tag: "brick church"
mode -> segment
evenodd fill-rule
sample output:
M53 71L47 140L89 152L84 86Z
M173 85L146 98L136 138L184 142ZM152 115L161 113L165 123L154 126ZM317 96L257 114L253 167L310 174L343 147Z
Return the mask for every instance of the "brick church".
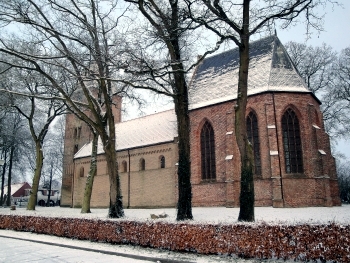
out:
M319 100L306 86L277 36L271 36L251 43L248 88L248 102L246 114L247 134L253 146L255 162L255 206L292 207L315 206L333 206L340 205L339 191L334 158L331 153L329 138L325 132ZM239 207L240 177L239 151L234 138L234 110L238 78L239 54L237 48L205 59L195 70L190 85L191 175L193 198L193 206L218 206ZM177 202L177 142L176 119L174 109L122 122L120 109L115 108L117 140L117 154L124 207L137 208L162 207L175 207ZM91 136L87 126L71 114L67 114L66 120L64 165L61 206L81 207L86 178L89 169L91 150ZM109 181L102 146L98 148L98 169L93 188L91 207L109 207ZM118 105L121 105L121 98L116 98Z

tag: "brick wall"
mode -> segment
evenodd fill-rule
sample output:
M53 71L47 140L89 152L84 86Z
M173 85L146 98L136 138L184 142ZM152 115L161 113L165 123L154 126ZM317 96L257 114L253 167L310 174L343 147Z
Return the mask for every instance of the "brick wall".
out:
M325 133L318 101L311 94L299 93L265 93L249 97L247 107L247 116L251 110L256 114L258 122L262 173L259 179L256 175L255 190L256 206L273 206L277 207L290 206L324 206L340 204L336 178L335 163L331 153L328 135ZM220 205L239 206L240 172L239 154L237 145L234 139L234 129L233 125L234 115L234 101L231 101L191 111L190 115L191 123L191 148L193 197L193 204L201 206ZM294 109L299 121L302 142L303 162L304 173L296 174L286 173L285 164L281 121L283 115L288 108ZM214 128L216 148L216 181L208 182L201 179L200 132L205 120L209 122ZM233 155L232 159L225 160L228 155Z

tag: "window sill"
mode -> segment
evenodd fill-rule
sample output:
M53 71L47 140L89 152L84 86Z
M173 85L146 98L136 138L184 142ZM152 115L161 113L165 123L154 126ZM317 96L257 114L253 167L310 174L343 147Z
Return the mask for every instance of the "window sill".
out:
M200 183L201 184L208 184L217 183L217 180L215 179L208 179L204 180L202 179Z
M284 173L282 177L282 179L285 178L307 178L307 176L303 173Z

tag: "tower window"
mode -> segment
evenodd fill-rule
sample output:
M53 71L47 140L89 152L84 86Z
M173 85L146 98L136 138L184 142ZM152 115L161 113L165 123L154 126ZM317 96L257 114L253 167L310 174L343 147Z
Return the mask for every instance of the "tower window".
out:
M202 128L200 137L201 153L201 167L202 179L204 180L208 180L215 179L216 177L216 168L215 147L215 142L214 131L211 125L208 121L206 121Z
M78 151L78 144L75 144L74 146L74 150L73 154L76 154Z
M247 135L248 139L252 146L253 150L254 159L255 171L255 175L260 176L261 176L261 167L260 146L259 135L258 124L256 114L253 113L255 112L250 112L246 120Z
M81 128L81 126L79 127L74 128L74 136L73 134L74 138L75 139L80 139L81 133L82 126Z
M297 117L294 111L289 108L284 114L282 118L282 122L283 142L285 162L285 167L286 173L303 173L303 163L301 142L299 122Z

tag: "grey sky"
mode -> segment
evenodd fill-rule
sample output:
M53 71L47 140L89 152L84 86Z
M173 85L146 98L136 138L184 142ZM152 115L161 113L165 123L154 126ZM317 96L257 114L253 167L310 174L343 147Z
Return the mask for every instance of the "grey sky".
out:
M280 39L284 44L290 41L303 42L307 44L307 45L320 46L323 42L333 47L334 50L338 51L338 52L347 47L350 46L350 0L340 0L341 6L333 6L329 4L325 10L324 25L324 31L320 32L313 32L310 39L306 41L306 30L304 24L299 24L292 28L282 31L281 29L277 29L277 34ZM324 11L319 12L322 14Z

